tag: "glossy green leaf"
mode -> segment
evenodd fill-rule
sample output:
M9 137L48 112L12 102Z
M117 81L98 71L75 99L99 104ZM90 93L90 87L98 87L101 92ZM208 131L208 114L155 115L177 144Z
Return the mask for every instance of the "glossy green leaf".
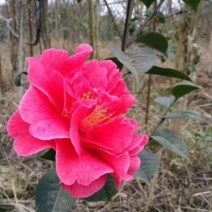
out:
M198 86L195 84L191 82L182 82L177 84L176 84L174 88L172 90L172 94L177 98L175 99L179 99L179 98L184 96L189 93L198 89L202 87Z
M163 117L167 119L176 118L188 118L197 119L201 119L201 114L195 111L191 111L187 110L188 111L179 111L171 113L169 113L165 116Z
M128 53L125 53L119 49L112 45L111 44L110 48L112 52L115 56L122 64L126 66L127 69L131 72L134 77L137 86L138 88L139 83L138 78L139 80L139 75L142 74L146 73L148 70L152 68L152 67L156 62L157 57L156 55L156 51L147 47L144 47L140 48L137 50L132 51Z
M145 45L157 50L165 54L166 54L166 53L168 46L168 42L166 38L162 35L160 33L154 32L146 32L148 33L144 33L139 36L138 37L136 40L137 43L141 43L145 44Z
M61 211L62 212L66 212L70 211L74 204L75 200L71 197L69 193L62 189L59 178L58 178L55 170L52 170L42 177L37 186L36 190L35 197L37 212L57 212Z
M155 172L157 172L157 171L159 167L159 160L157 156L157 155L147 151L148 150L143 150L139 155L139 156L141 160L141 166L139 170L137 171L136 176L142 177L147 184L149 184L151 179Z
M197 10L197 8L201 0L183 0L183 2L190 6L195 10Z
M103 188L91 196L85 199L87 201L95 202L100 201L110 201L111 198L118 192L116 186L115 182L114 177L111 176L113 175L109 175L105 185Z
M160 144L167 149L173 152L178 155L179 155L188 160L189 160L189 156L188 149L186 145L182 139L178 137L175 133L170 130L166 129L162 129L164 130L159 130L153 133L153 134L151 137L152 139Z
M175 97L174 96L170 96L168 97L159 97L155 99L154 100L154 101L162 106L163 106L167 108L171 107L173 104L175 100Z
M54 161L55 161L55 154L56 154L54 150L52 149L50 149L46 151L39 156L43 159Z
M147 74L151 74L163 76L169 77L176 78L184 80L192 81L189 77L181 72L174 69L168 68L164 68L156 66L154 66L147 72L145 73Z
M153 2L157 1L155 0L141 0L141 2L143 2L146 7L149 8Z

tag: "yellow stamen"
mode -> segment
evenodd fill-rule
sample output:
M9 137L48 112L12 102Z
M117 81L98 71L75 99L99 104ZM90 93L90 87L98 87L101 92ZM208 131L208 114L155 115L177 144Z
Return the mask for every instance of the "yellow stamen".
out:
M111 114L107 115L106 112L107 114L107 109L103 109L101 106L97 106L90 114L81 121L80 126L80 127L82 131L86 131L90 128L99 124L106 120L107 120L113 115Z

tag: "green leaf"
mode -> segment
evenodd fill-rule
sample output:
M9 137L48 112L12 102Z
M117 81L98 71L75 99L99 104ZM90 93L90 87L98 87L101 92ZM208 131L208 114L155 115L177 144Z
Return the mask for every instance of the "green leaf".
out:
M195 84L191 82L181 82L177 84L176 84L174 88L172 89L172 93L176 98L177 99L178 99L183 96L184 96L189 93L193 91L201 88L202 87L198 86Z
M148 33L144 33L139 36L138 37L136 40L137 43L142 43L146 45L163 53L166 54L166 53L168 46L168 42L166 38L162 35L160 33L154 32L146 32Z
M22 81L21 83L22 79L22 74L28 75L27 74L27 72L23 71L21 72L15 77L14 82L15 85L20 87L22 85Z
M147 74L151 74L163 76L176 78L184 80L192 81L189 77L181 72L174 69L168 68L164 68L156 66L154 66L147 72L145 73Z
M162 106L166 107L167 108L171 107L175 101L175 97L174 96L171 96L167 97L159 97L155 99L154 100L154 101Z
M183 140L180 139L175 133L170 130L166 129L162 129L164 130L155 131L151 137L151 138L160 144L167 149L168 149L173 152L179 155L188 160L189 160L189 156L188 149L186 145Z
M157 12L155 16L155 19L157 23L163 23L161 24L165 23L166 20L164 14L162 12L158 11Z
M55 154L56 154L54 150L52 149L50 149L46 151L39 156L43 159L54 161L55 161Z
M55 170L52 170L42 177L37 186L36 190L35 197L37 212L59 212L59 211L63 212L70 211L74 204L75 200L71 197L69 193L62 189L59 178L58 178Z
M141 160L141 166L137 173L136 172L136 176L142 177L147 184L149 184L152 177L157 170L158 170L159 166L159 160L157 156L157 155L147 151L148 150L143 150L139 155L139 156Z
M116 194L117 194L117 191L115 181L113 177L111 176L113 175L109 175L105 185L103 188L91 196L85 199L87 201L95 202L100 201L110 201L111 198Z
M137 86L138 88L139 82L139 74L143 74L149 70L156 62L157 57L156 55L156 51L147 47L143 47L137 50L132 51L128 53L125 53L119 49L112 45L111 44L110 48L112 52L115 56L122 64L126 66L126 67L133 75Z
M176 118L183 118L185 117L195 119L201 119L201 114L195 111L191 111L187 110L188 111L179 111L171 113L169 113L165 116L163 117L167 119Z
M153 2L157 1L155 0L141 0L141 2L143 2L147 8L149 8Z
M187 5L191 6L194 10L197 10L197 8L201 0L183 0L183 3L184 1Z

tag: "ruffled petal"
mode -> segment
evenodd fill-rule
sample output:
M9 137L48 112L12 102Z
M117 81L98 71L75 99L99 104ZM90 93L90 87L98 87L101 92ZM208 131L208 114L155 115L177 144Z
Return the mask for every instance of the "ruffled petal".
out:
M73 76L73 71L78 69L82 67L85 61L92 52L93 50L91 46L87 44L82 44L78 46L76 50L76 54L69 57L64 63L61 69L61 74L67 78L69 78Z
M107 179L107 175L104 175L100 177L92 182L88 185L82 185L76 182L72 185L68 185L62 184L63 188L67 191L70 192L71 196L75 198L86 198L92 195L101 189L105 184Z
M23 156L27 156L38 153L39 152L43 150L48 148L52 148L55 149L55 144L54 140L50 141L42 141L33 137L29 134L29 124L23 121L19 113L19 111L16 111L11 117L8 123L7 127L8 133L11 137L15 138L15 140L13 144L13 147L17 154Z
M132 178L132 177L128 175L128 170L130 166L130 157L128 153L129 152L125 152L117 156L115 155L110 154L106 152L100 151L102 153L100 153L104 160L112 167L114 171L112 175L114 176L117 188L120 188L122 180L131 180Z
M31 57L27 58L27 60L29 64L28 73L28 77L31 84L38 88L38 89L46 87L49 81L49 78L54 70L60 71L64 63L68 57L68 52L63 50L52 49L48 49L43 52L39 57Z
M26 136L17 136L15 139L14 144L13 142L13 147L17 154L21 156L27 156L35 154L43 150L51 148L55 149L55 144L54 140L48 141L44 141L37 139L33 137L29 134L24 135Z
M80 131L79 126L80 122L91 110L94 105L94 101L88 101L90 100L82 102L85 104L78 102L74 105L72 109L75 107L78 107L76 108L77 109L73 112L71 122L70 134L70 138L77 154L80 154L82 150L82 145L80 140L79 129ZM80 105L81 106L77 106L79 103ZM87 101L87 105L86 103Z
M24 136L27 132L28 134L29 124L23 121L20 115L19 110L16 110L10 118L7 124L7 131L9 136L13 138L17 137L18 136Z
M71 185L75 183L76 182L82 185L87 186L104 175L113 172L113 169L105 163L96 157L95 152L93 152L85 150L79 155L75 152L74 148L69 139L63 139L59 140L56 140L56 169L59 177L61 181L62 182L67 185Z
M112 152L115 154L121 153L122 152L130 145L131 141L132 141L134 128L130 121L125 119L124 118L119 116L120 117L115 117L112 119L102 124L96 126L91 129L87 132L86 141L88 145L92 145L93 144Z
M149 140L149 139L148 135L143 134L141 135L135 135L133 139L132 143L129 147L130 149L128 150L130 155L132 156L136 155L142 151L147 144Z
M62 117L58 113L50 102L48 98L42 93L37 89L34 87L30 87L26 93L25 94L21 102L20 107L20 114L23 120L30 124L31 124L30 129L30 133L35 137L42 140L48 140L56 138L68 138L69 136L69 129L70 125L69 121Z

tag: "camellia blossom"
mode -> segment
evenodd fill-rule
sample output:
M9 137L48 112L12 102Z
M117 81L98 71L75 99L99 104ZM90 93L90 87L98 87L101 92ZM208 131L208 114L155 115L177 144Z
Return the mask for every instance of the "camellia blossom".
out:
M18 155L24 156L28 156L49 148L55 149L56 172L64 189L68 191L74 198L86 198L98 191L104 186L109 175L114 177L117 188L120 188L122 182L131 180L133 175L140 167L140 160L138 156L148 142L148 136L144 134L138 134L137 132L140 128L135 120L126 118L126 114L136 101L127 88L123 78L122 74L114 63L109 60L99 61L95 60L85 61L93 51L92 47L87 44L82 44L76 48L76 54L69 57L67 51L54 49L45 50L41 56L37 57L31 57L27 59L29 64L28 73L28 77L31 84L29 89L25 93L17 110L11 117L7 127L8 133L14 140L14 149Z

